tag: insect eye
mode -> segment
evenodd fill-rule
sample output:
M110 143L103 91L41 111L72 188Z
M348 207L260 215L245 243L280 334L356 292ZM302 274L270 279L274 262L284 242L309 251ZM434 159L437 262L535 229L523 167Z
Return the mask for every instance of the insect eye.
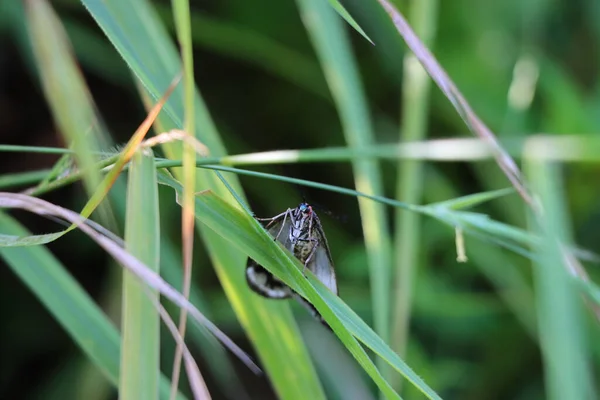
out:
M299 207L300 211L305 212L308 208L307 204L306 203L302 203Z

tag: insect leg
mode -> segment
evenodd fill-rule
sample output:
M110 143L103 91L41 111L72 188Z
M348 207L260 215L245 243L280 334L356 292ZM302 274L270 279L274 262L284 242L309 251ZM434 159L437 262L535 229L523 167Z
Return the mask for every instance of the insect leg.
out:
M284 219L280 229L277 235L274 239L276 241L280 235L285 224L287 217L290 213L291 209L288 208L285 212L281 213L280 214L270 218L259 218L255 217L256 220L261 221L269 221L269 222L265 227L265 229L267 229L274 223L283 217Z
M289 209L282 213L273 217L267 218L263 218L253 217L257 220L262 221L270 221L270 223L271 223L288 213L291 210L288 208Z
M277 240L281 234L283 229L285 225L286 220L291 211L292 210L288 208L286 212L282 214L284 214L284 219L281 225L281 227L276 237L275 236L275 240Z

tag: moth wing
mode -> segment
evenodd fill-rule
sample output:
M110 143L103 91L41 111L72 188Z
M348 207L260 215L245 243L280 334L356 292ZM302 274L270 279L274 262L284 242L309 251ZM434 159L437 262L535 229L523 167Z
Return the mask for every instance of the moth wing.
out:
M337 281L334 266L326 238L323 232L319 219L315 214L314 221L314 233L319 242L307 267L327 288L335 294L338 295Z
M330 257L328 251L321 243L317 248L307 268L332 292L337 295L338 293L337 282L334 267Z
M276 240L280 242L288 250L293 252L294 245L290 238L290 231L292 226L292 222L290 217L282 216L268 224L267 230L272 237Z
M289 298L292 294L292 289L278 279L272 274L253 260L249 259L246 269L246 279L250 288L257 293L265 297L272 299L284 299Z

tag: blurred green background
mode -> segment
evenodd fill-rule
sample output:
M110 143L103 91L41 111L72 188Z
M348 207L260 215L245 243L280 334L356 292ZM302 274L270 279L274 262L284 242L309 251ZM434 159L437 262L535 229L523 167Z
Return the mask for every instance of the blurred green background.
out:
M600 3L590 0L562 1L492 1L458 0L440 3L432 18L437 32L431 50L479 115L500 138L518 138L537 133L562 134L597 134L600 123L600 82L598 78L600 50ZM457 263L453 229L423 217L414 258L417 265L407 362L440 396L450 399L546 399L541 353L536 335L530 260L490 244L467 237L468 263ZM282 149L307 149L346 145L339 117L309 37L293 1L233 0L226 1L191 1L196 81L230 154ZM0 364L0 399L114 398L115 393L33 295L7 267L0 268ZM335 262L341 298L369 324L373 323L367 261L357 200L350 196L242 175L240 179L252 210L259 216L273 216L305 199L329 212L319 212ZM39 82L37 65L32 57L21 1L5 0L0 4L0 143L60 147L65 145L53 122ZM126 143L146 114L126 65L79 1L57 0L52 3L66 29L95 102L115 143ZM377 143L398 142L402 106L404 42L383 23L385 16L358 0L342 2L377 45L373 46L345 23L367 97ZM102 308L118 322L120 268L83 234L76 232L48 246ZM563 168L566 199L575 244L600 253L600 196L598 163L570 163ZM350 398L342 391L346 381L364 381L365 392L355 392L358 399L376 395L373 386L334 338L318 326L300 306L293 308L330 398ZM510 186L493 161L425 164L421 204ZM212 320L247 351L253 351L229 305L200 240L196 242L194 276ZM349 162L288 164L251 169L351 188L355 186ZM441 91L432 86L426 133L427 138L468 137L469 132ZM0 168L3 174L50 168L58 156L3 152ZM498 220L521 227L528 226L521 200L514 195L477 208ZM179 208L172 201L172 192L160 188L163 240L179 243ZM266 377L257 377L234 359L235 375L249 398L275 398ZM192 348L214 398L231 398L216 367L193 344ZM81 209L86 199L81 185L77 184L47 194L43 198L73 210ZM59 230L61 226L25 213L13 212L34 234ZM396 162L381 161L385 197L396 198ZM169 2L155 1L156 10L173 35ZM170 372L173 349L173 340L163 340L163 371ZM586 310L586 329L591 343L598 337L598 324ZM590 353L595 377L599 376L599 352ZM597 265L588 265L592 280L600 278ZM405 387L406 398L421 398L413 389ZM408 11L410 2L397 1L399 10ZM388 210L389 230L393 225L392 210Z

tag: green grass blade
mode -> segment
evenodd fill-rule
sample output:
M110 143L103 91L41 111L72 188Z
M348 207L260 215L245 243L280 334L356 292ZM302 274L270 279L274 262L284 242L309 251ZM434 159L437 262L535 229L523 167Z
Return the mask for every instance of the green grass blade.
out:
M539 334L545 370L545 380L548 399L588 399L597 398L592 383L592 369L588 362L589 350L584 331L582 303L575 282L570 275L570 271L562 264L568 260L561 244L570 242L569 226L565 207L561 176L558 167L538 160L527 160L526 169L531 181L539 195L544 212L544 220L540 221L531 215L531 228L540 234L543 240L541 245L533 249L539 252L539 262L534 264L534 275L536 283Z
M119 389L119 398L126 400L139 399L158 399L158 378L160 374L160 322L158 313L148 296L152 296L157 301L159 297L156 291L150 290L129 271L124 268L123 278L122 332L121 377ZM159 240L160 236L156 174L153 156L151 150L144 150L145 155L138 151L133 157L129 171L125 233L125 248L132 254L154 271L159 273Z
M398 209L395 211L394 236L394 268L395 274L393 296L391 347L399 354L404 356L410 333L410 318L412 311L413 290L419 263L418 259L421 237L421 217L417 214ZM403 83L400 142L410 142L419 141L426 137L429 105L430 79L413 54L409 52L404 57ZM424 167L421 160L400 160L397 166L396 199L413 204L422 204L424 180ZM417 33L427 45L431 45L436 31L438 0L412 0L410 4L410 19ZM400 382L394 387L401 388Z
M504 188L506 189L501 189L464 196L445 201L427 205L426 207L442 207L454 210L456 210L473 207L489 201L515 193L514 188Z
M101 147L102 135L94 104L82 74L75 61L70 44L60 21L47 0L34 0L26 3L29 29L37 64L44 67L40 69L40 76L45 95L59 130L74 151L78 165L84 172L84 185L89 195L95 192L100 183L100 173L95 167L95 158L93 152ZM99 210L100 216L107 221L114 221L105 203Z
M308 274L308 281L302 274L302 266L299 261L282 249L253 218L228 204L217 196L209 192L197 196L196 206L199 220L226 240L233 246L247 254L301 294L305 295L317 309L336 333L340 339L378 386L389 397L397 397L396 393L392 390L355 340L354 336L379 355L395 369L405 376L431 399L440 397L430 388L353 312L341 300L326 289L312 274ZM158 181L169 186L180 192L181 188L180 184L161 172Z
M371 145L374 141L368 108L358 72L351 50L349 40L337 15L321 0L298 0L297 3L322 65L325 75L339 112L346 140L349 146L358 150L365 146ZM369 263L375 330L386 342L389 338L390 298L390 262L391 250L385 207L363 199L359 199L362 223ZM373 161L362 160L353 162L356 188L361 192L378 195L383 192L381 177L378 165Z
M368 36L348 12L344 6L337 0L328 0L331 6L349 25L359 33L367 40L372 44L374 44L372 40Z
M17 173L3 174L0 178L0 191L8 188L21 186L30 184L40 182L50 173L50 170L38 170L36 171L32 171Z

